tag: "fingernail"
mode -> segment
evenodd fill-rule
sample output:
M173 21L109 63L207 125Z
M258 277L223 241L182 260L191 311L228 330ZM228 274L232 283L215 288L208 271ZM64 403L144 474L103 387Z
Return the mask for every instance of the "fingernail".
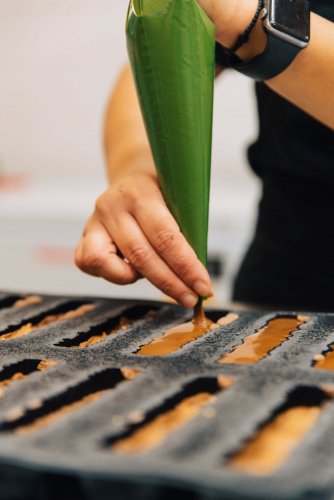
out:
M198 300L198 296L197 296L190 294L184 294L186 295L182 296L181 301L184 306L190 308L194 307L197 304Z
M210 292L210 288L205 282L201 281L196 281L194 284L194 289L198 294L199 296L203 297L208 296Z

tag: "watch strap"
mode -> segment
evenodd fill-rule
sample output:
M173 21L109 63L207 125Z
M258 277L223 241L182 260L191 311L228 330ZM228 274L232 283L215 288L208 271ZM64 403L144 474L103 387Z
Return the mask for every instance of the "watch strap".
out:
M215 45L215 63L223 68L227 68L230 66L229 61L229 56L226 52L223 46L218 42L216 42Z
M234 54L229 57L229 65L231 67L239 72L256 80L261 81L270 79L276 76L285 70L293 61L300 51L301 48L275 36L267 32L268 38L266 49L260 54L248 62L244 62Z

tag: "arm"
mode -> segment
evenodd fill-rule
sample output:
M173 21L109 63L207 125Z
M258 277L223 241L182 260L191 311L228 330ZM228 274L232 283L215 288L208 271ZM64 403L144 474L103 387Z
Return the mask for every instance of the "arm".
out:
M76 263L78 267L89 274L102 277L111 282L119 284L132 283L142 276L147 278L165 293L187 307L193 307L196 303L199 295L209 295L211 287L209 275L183 236L168 209L161 194L153 161L142 118L130 69L126 67L123 71L116 85L108 106L105 124L105 147L109 185L108 189L97 201L95 209L87 224L76 251Z
M141 114L130 67L126 66L121 73L110 98L106 111L104 133L104 146L106 161L108 179L110 184L116 179L118 175L128 172L133 168L137 168L152 176L155 176L155 168Z
M279 75L265 82L270 88L330 128L334 129L334 31L334 23L333 23L313 13L311 13L311 41L308 47L300 52L291 65ZM257 0L198 0L216 25L217 39L223 46L230 47L247 26L256 10ZM262 29L262 24L259 19L251 35L249 42L236 53L242 60L250 60L265 49L266 38Z

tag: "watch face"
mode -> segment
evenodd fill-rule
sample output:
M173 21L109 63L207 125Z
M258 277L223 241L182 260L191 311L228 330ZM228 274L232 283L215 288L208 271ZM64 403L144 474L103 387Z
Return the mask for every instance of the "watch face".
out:
M306 43L310 40L310 5L308 0L269 0L269 9L268 9L270 25L277 30Z

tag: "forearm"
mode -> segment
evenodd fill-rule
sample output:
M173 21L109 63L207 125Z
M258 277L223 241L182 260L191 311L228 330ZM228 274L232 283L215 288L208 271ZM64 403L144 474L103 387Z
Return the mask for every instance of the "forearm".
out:
M127 173L133 170L144 169L148 172L155 174L155 168L142 117L130 68L127 65L123 70L114 89L108 104L105 120L104 139L108 178L110 183L116 177Z
M311 41L308 47L300 52L292 64L286 70L276 77L266 82L268 86L307 113L329 127L334 129L334 23L312 13L311 18Z
M302 50L290 66L279 75L266 82L269 87L304 111L334 130L334 23L312 13L311 18L311 41L308 47ZM258 4L258 0L197 0L215 23L217 40L225 47L231 47L238 37L244 30L249 23L256 10ZM250 39L236 54L243 60L248 61L265 50L266 38L263 32L262 23L260 18L252 31Z

